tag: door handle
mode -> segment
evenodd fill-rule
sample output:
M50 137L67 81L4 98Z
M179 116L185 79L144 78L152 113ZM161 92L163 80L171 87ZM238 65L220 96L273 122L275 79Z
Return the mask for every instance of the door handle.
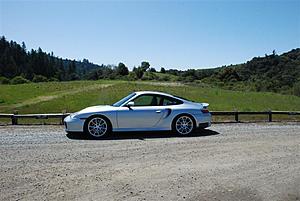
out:
M157 110L156 113L161 113L161 110Z

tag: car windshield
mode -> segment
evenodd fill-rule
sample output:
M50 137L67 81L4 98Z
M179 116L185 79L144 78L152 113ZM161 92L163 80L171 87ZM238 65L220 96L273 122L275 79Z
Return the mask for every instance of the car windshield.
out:
M112 105L112 106L116 107L120 107L122 105L131 98L136 95L136 93L132 93L130 94L117 102Z

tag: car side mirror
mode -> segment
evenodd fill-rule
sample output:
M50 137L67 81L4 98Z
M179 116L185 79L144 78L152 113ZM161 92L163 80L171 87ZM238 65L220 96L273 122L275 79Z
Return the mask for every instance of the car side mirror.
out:
M133 101L129 101L131 102L128 102L126 106L130 108L130 107L134 106L134 102Z

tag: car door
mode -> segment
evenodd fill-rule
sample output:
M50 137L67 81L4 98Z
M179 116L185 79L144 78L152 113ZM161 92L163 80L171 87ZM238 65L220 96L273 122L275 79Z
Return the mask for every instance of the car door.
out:
M163 115L164 115L165 111L163 106L159 106L160 97L156 95L149 94L145 94L140 96L139 96L133 100L134 104L134 106L127 107L123 107L121 111L120 109L117 114L118 125L119 129L138 130L148 129L155 127L155 125L159 122Z

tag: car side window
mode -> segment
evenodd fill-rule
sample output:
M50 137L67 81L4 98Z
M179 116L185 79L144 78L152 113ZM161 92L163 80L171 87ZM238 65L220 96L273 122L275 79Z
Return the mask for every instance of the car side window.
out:
M182 104L182 101L178 100L174 98L164 96L163 99L162 104L160 104L164 106L169 105L177 105Z
M145 95L142 95L138 97L135 99L134 100L134 106L158 106L158 105L160 101L158 96L153 95L149 94Z

